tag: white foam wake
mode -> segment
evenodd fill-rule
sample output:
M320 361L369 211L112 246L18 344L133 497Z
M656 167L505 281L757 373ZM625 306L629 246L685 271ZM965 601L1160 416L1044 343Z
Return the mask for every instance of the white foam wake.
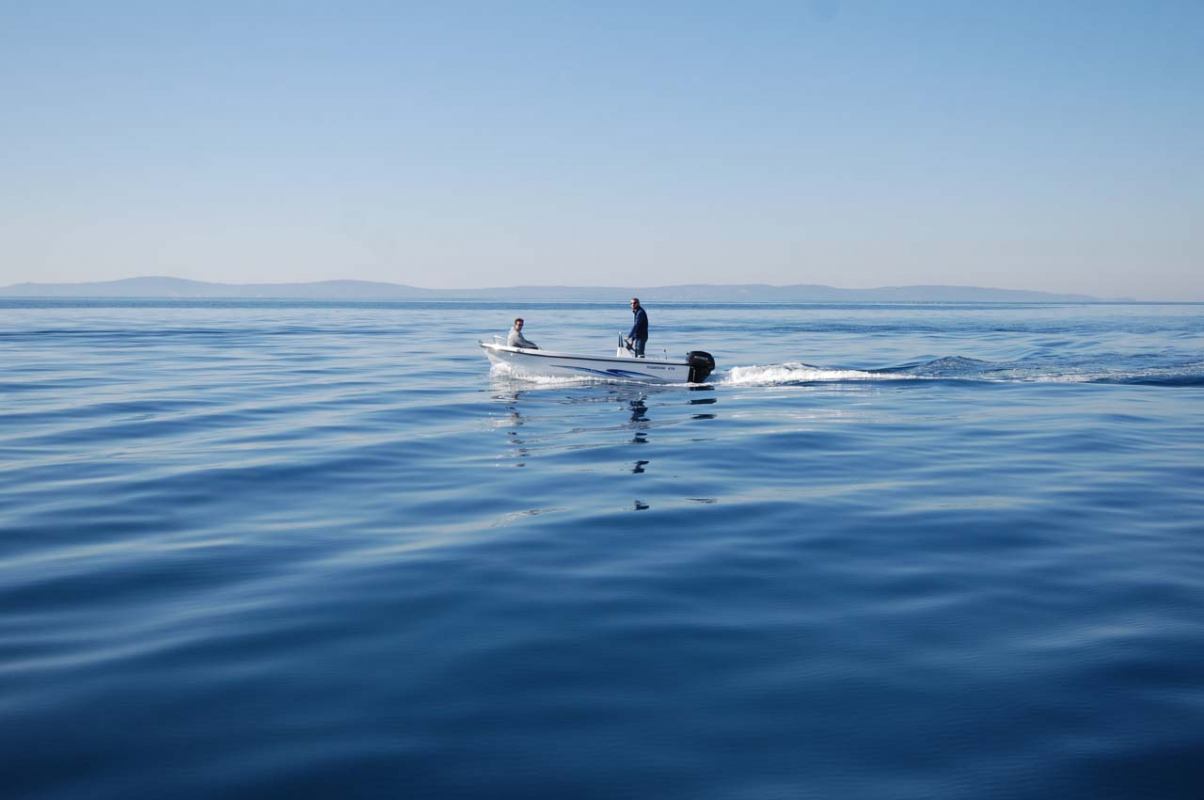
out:
M797 362L781 364L741 366L733 367L718 380L713 382L729 385L774 385L810 382L827 382L869 380L879 381L905 377L891 374L875 373L858 370L830 369L812 366Z
M859 370L822 368L797 362L783 364L739 366L723 371L718 371L704 382L719 385L746 386L766 386L821 382L876 381L906 379L915 377L905 374L870 372ZM614 382L591 376L555 376L532 374L512 368L508 363L492 364L491 377L497 379L516 380L536 386L559 386ZM668 384L686 386L690 384Z
M580 384L591 381L588 377L570 376L556 376L531 374L513 368L510 364L502 362L491 365L490 373L493 378L516 380L528 383L550 385Z

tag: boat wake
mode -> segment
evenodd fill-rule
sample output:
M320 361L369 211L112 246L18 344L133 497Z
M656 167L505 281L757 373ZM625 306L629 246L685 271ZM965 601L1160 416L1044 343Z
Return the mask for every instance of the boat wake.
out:
M725 385L748 386L796 385L823 382L870 381L891 379L879 372L850 369L836 369L820 367L796 362L774 365L758 365L733 367L713 382Z
M1175 386L1204 386L1204 361L1154 366L1147 365L1139 358L1111 360L1085 360L993 362L958 356L947 356L876 369L858 369L819 366L798 362L763 365L737 366L712 377L712 383L737 386L765 386L912 381L943 381L1009 383L1085 383Z
M1050 362L1045 360L1006 362L994 362L958 356L946 356L875 369L818 366L801 362L739 366L717 371L704 383L723 386L783 386L846 383L858 384L907 381L945 381L1001 383L1083 383L1167 386L1204 386L1204 361L1170 365L1150 366L1135 362L1103 360ZM551 387L611 383L608 379L589 375L571 376L534 375L516 372L505 363L492 365L491 378L520 381L526 385Z

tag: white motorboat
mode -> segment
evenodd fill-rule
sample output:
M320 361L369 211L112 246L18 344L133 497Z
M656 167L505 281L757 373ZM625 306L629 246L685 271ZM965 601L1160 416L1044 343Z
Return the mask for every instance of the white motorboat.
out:
M512 373L520 376L592 378L602 380L665 383L702 383L715 368L715 362L711 354L701 351L689 351L682 361L635 357L621 345L614 356L595 356L566 353L541 349L529 349L509 346L500 340L491 343L479 342L491 364L505 364Z

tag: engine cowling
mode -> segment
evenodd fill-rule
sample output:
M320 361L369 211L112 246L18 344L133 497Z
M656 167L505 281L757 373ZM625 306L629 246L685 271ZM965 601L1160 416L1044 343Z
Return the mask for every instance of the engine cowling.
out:
M705 381L715 368L715 361L713 357L710 353L703 351L691 351L686 354L686 359L690 368L689 377L689 381L693 383L700 383Z

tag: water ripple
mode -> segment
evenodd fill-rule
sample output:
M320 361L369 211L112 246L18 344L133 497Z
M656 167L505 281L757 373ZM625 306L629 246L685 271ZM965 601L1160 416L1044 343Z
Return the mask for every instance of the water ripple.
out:
M0 334L0 592L0 745L7 795L33 798L220 797L821 797L1194 798L1201 795L1204 699L1195 676L1204 654L1204 396L1204 314L1198 306L681 305L651 309L657 348L712 350L721 367L706 387L521 381L491 374L474 341L506 326L516 310L505 304L48 303L7 301ZM583 352L612 340L619 315L606 306L544 303L521 308L537 336Z

